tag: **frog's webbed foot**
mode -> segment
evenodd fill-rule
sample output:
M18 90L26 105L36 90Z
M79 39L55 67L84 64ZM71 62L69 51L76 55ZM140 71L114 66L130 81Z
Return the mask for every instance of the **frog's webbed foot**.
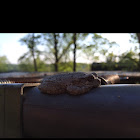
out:
M101 79L101 85L107 85L108 83L103 77L99 77L97 78Z

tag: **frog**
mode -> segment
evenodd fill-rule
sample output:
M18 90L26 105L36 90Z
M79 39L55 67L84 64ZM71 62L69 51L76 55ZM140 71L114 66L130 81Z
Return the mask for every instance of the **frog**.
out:
M59 94L67 93L71 95L78 95L86 93L90 91L91 89L99 87L101 84L101 80L97 75L95 72L90 73L82 72L70 72L68 73L61 73L53 75L45 76L42 81L38 88L41 92L41 93L54 95Z

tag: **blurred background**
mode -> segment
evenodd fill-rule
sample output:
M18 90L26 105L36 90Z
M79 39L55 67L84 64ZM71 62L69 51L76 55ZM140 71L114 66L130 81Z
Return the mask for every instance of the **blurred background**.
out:
M0 73L7 72L61 72L84 71L92 71L96 70L96 71L100 70L109 71L119 70L124 71L140 71L140 59L139 54L140 50L139 48L138 33L0 33Z

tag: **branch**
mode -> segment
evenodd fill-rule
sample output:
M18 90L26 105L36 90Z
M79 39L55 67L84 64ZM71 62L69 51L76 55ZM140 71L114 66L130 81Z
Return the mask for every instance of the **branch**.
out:
M70 42L69 42L68 46L64 49L63 50L61 54L58 58L58 62L62 57L68 50L71 44L73 44L73 41L72 41Z
M22 59L26 58L26 56L30 53L28 52L24 53L18 60L19 61L24 60Z

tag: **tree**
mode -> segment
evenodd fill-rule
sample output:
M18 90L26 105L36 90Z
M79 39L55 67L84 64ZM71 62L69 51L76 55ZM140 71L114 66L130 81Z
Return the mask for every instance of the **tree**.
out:
M26 72L34 72L34 66L32 60L31 61L30 57L25 57L25 58L20 60L18 64L19 71Z
M58 67L58 63L59 64L62 59L63 61L63 56L68 55L67 51L68 52L70 48L71 43L72 44L73 43L71 39L72 34L64 33L43 33L42 35L45 41L45 43L42 43L47 46L45 53L46 60L48 60L52 62L50 63L54 63L55 72L58 72L59 71Z
M140 33L138 33L136 34L138 39L139 45L139 71L140 69Z
M137 45L138 43L139 51L138 55L139 59L139 63L138 65L139 67L139 71L140 69L140 33L130 33L131 39L129 41L135 45L135 50L137 51L138 50Z
M108 63L115 63L116 62L116 58L117 56L112 52L108 54L106 61Z
M75 73L76 69L76 47L77 49L76 40L76 35L78 34L74 33L73 36L73 42L74 46L73 53L74 58L73 61L73 70Z
M73 33L73 46L74 44L73 53L73 70L75 73L76 69L76 56L77 48L78 50L81 49L83 44L82 45L82 40L85 40L88 35L88 33Z
M136 54L134 51L133 52L131 48L130 50L126 52L121 55L118 63L124 70L132 71L136 70L134 71L138 70L139 64L139 62L136 56Z
M105 57L104 60L106 59L107 62L107 56L108 56L110 52L108 50L114 46L118 44L115 42L111 42L107 39L102 37L101 34L94 33L92 34L90 33L89 35L93 38L91 39L92 41L87 44L89 45L85 44L84 43L83 51L86 56L86 57L88 60L94 62L92 61L96 61L100 60L100 57Z
M0 56L0 72L5 72L9 71L9 66L10 62L8 60L6 56Z
M32 57L33 58L34 70L34 71L38 71L36 59L36 55L41 53L42 52L37 49L37 45L41 43L40 42L39 40L41 36L39 34L35 36L35 34L34 33L30 34L30 32L28 35L21 39L19 41L23 44L27 45L27 46L29 50L29 51L23 54L18 60L20 61L27 58L31 58Z
M33 72L34 70L34 66L31 59L29 58L24 58L26 59L22 59L18 65L20 71L24 71L24 72L28 71L29 72ZM37 55L36 60L36 61L38 65L38 72L51 72L51 65L47 65L44 60L43 60L38 56L40 55Z
M55 33L53 33L54 39L54 47L55 53L54 51L55 59L55 70L57 73L58 69L58 60L59 62L58 57L58 48L57 44L58 44L57 34ZM58 33L58 35L59 35L59 34Z

